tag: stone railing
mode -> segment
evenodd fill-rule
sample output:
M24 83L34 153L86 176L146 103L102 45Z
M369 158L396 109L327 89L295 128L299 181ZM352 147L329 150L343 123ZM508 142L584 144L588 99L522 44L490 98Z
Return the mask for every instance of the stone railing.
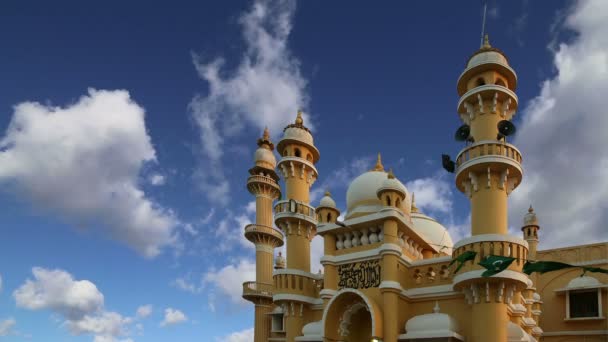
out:
M381 226L377 227L371 227L359 229L354 229L348 232L340 233L336 234L336 249L339 250L349 249L354 247L363 246L374 244L380 242L384 240L383 234L383 230Z
M506 236L502 236L496 236L488 237L488 240L495 240L493 241L475 241L476 236L462 240L454 247L453 254L453 259L467 251L475 251L476 253L474 261L467 261L460 272L465 272L476 269L483 269L477 264L488 255L511 257L516 258L508 269L521 272L524 263L528 256L528 248L527 244L524 240L513 238ZM452 267L456 268L456 264Z
M450 284L453 276L453 271L448 268L449 261L444 261L437 263L431 263L422 265L414 264L406 270L404 275L408 278L404 282L409 288L423 287Z
M319 296L319 292L323 287L323 278L316 278L311 275L307 276L300 274L284 274L275 274L273 278L275 289L275 293L292 294L315 298Z
M306 220L316 225L317 219L314 207L308 204L298 201L292 199L290 200L282 200L277 202L274 207L275 219L276 221L284 217L292 217L301 218Z
M272 298L274 289L272 284L260 283L253 281L243 282L243 298L247 299L249 297L267 297Z
M522 160L521 154L517 148L511 144L494 141L480 141L466 148L459 153L456 159L456 167L459 168L465 163L475 158L487 156L499 156L508 158L520 164L521 164Z
M275 238L280 241L280 245L282 245L283 239L283 234L275 228L269 226L254 224L250 224L245 227L245 236L249 238L250 235L261 234L269 236Z

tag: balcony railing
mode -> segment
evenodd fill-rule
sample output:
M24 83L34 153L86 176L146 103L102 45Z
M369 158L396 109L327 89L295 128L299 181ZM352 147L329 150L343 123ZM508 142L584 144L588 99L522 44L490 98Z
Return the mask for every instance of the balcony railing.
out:
M251 234L262 234L271 236L281 241L280 245L284 244L283 243L283 235L281 232L274 228L269 226L254 224L250 224L246 226L245 227L245 236L247 236Z
M508 158L520 164L521 164L522 160L521 154L517 148L511 144L493 141L480 141L464 149L456 158L456 165L458 169L465 163L475 158L487 156L499 156Z
M260 283L253 281L243 282L243 297L247 299L247 297L267 297L272 298L274 289L272 284Z
M291 199L292 200L286 200L278 201L275 205L274 210L276 219L279 219L285 216L288 217L299 217L304 219L314 224L318 223L315 211L315 208L305 203Z

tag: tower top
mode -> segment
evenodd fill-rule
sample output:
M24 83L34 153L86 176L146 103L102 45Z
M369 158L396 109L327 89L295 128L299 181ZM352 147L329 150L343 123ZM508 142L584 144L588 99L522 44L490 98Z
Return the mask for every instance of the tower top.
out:
M538 220L535 212L531 204L530 206L527 213L524 215L524 226L529 226L531 225L538 226Z
M418 213L419 211L419 210L416 205L415 200L415 193L412 193L412 198L411 209L411 213Z
M295 121L295 124L298 125L303 125L304 121L302 115L302 111L300 108L297 113L297 117Z
M257 144L259 147L267 147L265 146L266 144L268 149L272 150L274 149L274 145L270 139L270 135L268 127L266 126L264 130L263 135L262 137L258 139Z
M381 158L381 154L379 153L378 152L377 159L376 163L374 167L371 171L384 171L384 166L382 165ZM394 179L394 176L393 177Z

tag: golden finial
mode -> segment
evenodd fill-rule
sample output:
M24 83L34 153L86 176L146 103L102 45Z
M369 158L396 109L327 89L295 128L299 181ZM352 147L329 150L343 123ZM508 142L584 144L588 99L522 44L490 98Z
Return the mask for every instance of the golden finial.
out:
M266 126L263 133L263 139L265 140L269 140L270 138L269 130L267 126Z
M331 194L329 190L327 188L324 194L324 196L331 197Z
M378 153L377 160L375 167L371 170L374 171L384 171L384 168L381 161L381 155L382 154Z
M303 125L303 122L302 111L300 108L297 113L297 117L295 123L297 125Z
M533 213L534 211L533 207L532 206L531 204L528 210L529 213Z
M390 179L394 179L395 178L392 168L390 168L387 176L389 180Z
M415 200L415 193L412 193L412 197L411 210L412 213L418 213L419 211L416 205Z
M485 34L484 38L484 42L482 47L485 48L491 48L491 46L489 42L489 35L487 34Z

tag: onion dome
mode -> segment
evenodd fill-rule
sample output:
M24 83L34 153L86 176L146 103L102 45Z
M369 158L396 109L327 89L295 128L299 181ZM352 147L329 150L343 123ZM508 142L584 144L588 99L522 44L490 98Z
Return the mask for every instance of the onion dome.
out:
M263 137L259 139L257 143L259 147L255 152L254 156L255 166L262 167L268 169L275 169L276 165L276 159L273 152L274 146L270 139L268 128L266 127L263 134Z
M441 253L451 255L454 243L447 229L434 219L420 212L415 203L415 194L412 194L411 217L414 231L420 236L424 236L431 245L433 247Z
M324 197L321 198L319 205L317 208L325 207L326 208L331 208L336 209L337 207L335 202L331 197L331 195L329 191L327 189L324 194Z
M448 314L440 313L438 302L433 309L434 313L415 316L406 322L405 328L406 332L404 338L410 340L410 339L445 338L453 338L457 340L464 340L462 336L458 334L459 329L458 322L450 316Z
M568 284L566 288L569 289L593 288L602 287L602 283L599 282L596 278L588 276L580 276L582 277L577 277L571 280Z
M322 338L322 322L320 321L316 321L307 324L302 328L302 332L303 336L308 337L317 337Z
M284 269L285 267L285 258L283 257L281 252L280 251L275 259L275 269Z
M387 176L382 185L377 191L378 198L384 192L388 191L392 191L396 192L400 194L402 199L406 197L406 191L403 185L400 181L396 179L391 169L388 173Z
M517 77L515 72L509 65L506 55L500 50L490 45L488 35L485 35L484 39L484 43L478 51L477 51L468 59L465 71L461 75L459 78L457 88L459 96L462 96L467 90L467 82L473 74L475 74L489 70L498 71L507 78L508 88L515 91L517 81Z
M382 203L377 195L377 191L383 186L384 182L387 178L387 175L382 164L380 155L378 155L378 159L376 164L372 170L364 173L355 178L348 187L346 196L347 208L347 213L346 218L354 217L377 212L383 208ZM400 191L405 193L407 198L408 191L402 183L395 179L398 185ZM407 203L408 207L411 204Z
M313 162L317 162L319 160L320 154L318 150L314 145L313 137L310 131L304 124L304 121L301 110L297 112L297 117L294 124L291 124L285 127L284 132L283 138L279 142L277 146L277 150L279 154L283 155L283 150L285 146L291 143L295 143L300 144L306 146L310 150L313 155Z
M534 225L538 226L538 222L536 214L533 209L531 205L528 210L528 212L524 217L524 226Z

